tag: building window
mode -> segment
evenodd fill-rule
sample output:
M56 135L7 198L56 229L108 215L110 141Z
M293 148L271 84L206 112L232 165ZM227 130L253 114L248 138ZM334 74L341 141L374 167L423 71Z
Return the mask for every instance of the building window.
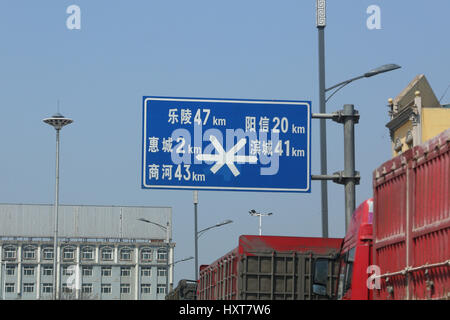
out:
M84 247L82 250L82 259L85 260L93 260L94 258L94 251L92 247Z
M121 284L120 287L120 293L123 294L129 294L130 292L130 284Z
M23 269L23 275L26 276L33 276L34 274L35 267L33 266L24 266Z
M14 275L15 273L15 267L16 269L15 265L6 265L6 275Z
M85 276L92 276L93 274L93 270L92 266L83 266L82 269L82 275Z
M15 284L13 283L5 283L5 292L8 293L14 293L15 291Z
M16 259L16 248L11 246L9 247L4 248L4 259L12 259L10 260Z
M158 267L157 270L157 275L159 276L163 276L161 277L167 276L167 272L166 268Z
M67 285L69 284L63 283L62 288L62 292L65 293L72 293L72 288Z
M72 275L74 270L72 269L74 268L69 268L72 266L63 266L62 269L62 273L64 276L68 276Z
M151 268L149 267L142 267L141 270L141 276L151 276Z
M162 249L158 249L157 254L157 259L160 260L167 260L167 250L164 248L160 248Z
M144 261L151 261L152 259L152 250L149 248L143 248L141 251L141 260Z
M90 283L86 283L82 284L82 293L92 293L92 284Z
M63 250L63 259L66 260L73 260L75 255L75 249L72 247L65 247Z
M101 270L101 275L106 277L110 277L112 274L112 268L110 267L102 267Z
M113 252L112 248L106 247L104 249L103 247L101 254L102 260L106 261L110 261L113 260Z
M46 260L53 260L53 248L47 248L43 249L43 259Z
M34 283L24 283L23 286L23 292L26 293L33 293L34 291Z
M165 294L166 292L166 285L162 284L158 284L157 287L157 294Z
M24 248L23 253L23 258L27 260L31 260L35 259L35 254L36 248L32 246L28 246Z
M120 252L120 258L121 260L125 260L127 261L131 260L131 249L129 248L122 248Z
M42 293L52 293L53 291L53 287L52 283L43 283L42 286Z
M43 266L43 275L45 276L49 276L53 275L53 266Z
M141 293L143 294L147 294L151 293L151 284L141 284Z
M131 276L131 267L121 267L121 275L122 277L126 277Z
M111 289L111 284L102 284L101 287L101 293L104 294L111 294L112 290Z

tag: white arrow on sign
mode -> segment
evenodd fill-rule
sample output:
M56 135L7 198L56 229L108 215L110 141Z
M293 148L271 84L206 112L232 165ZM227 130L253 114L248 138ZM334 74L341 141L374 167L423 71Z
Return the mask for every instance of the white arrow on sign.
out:
M218 152L217 154L200 154L196 156L197 159L203 161L215 161L216 163L212 166L210 170L215 174L225 163L236 178L240 173L233 162L247 162L253 164L257 162L257 156L249 156L235 155L241 148L245 146L246 142L246 138L243 138L226 153L223 147L220 143L215 136L211 135L210 140L212 144Z

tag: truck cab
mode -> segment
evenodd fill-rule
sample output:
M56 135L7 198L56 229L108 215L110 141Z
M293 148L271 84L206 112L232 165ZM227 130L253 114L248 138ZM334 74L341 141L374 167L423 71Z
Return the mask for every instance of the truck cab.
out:
M371 198L363 202L354 212L346 235L342 244L338 259L338 278L335 296L337 299L348 300L369 300L373 290L369 290L368 285L369 274L371 262L371 255L373 236L373 199Z

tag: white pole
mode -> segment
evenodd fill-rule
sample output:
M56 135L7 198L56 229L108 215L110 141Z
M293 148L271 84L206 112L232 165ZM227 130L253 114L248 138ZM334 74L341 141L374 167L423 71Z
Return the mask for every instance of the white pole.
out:
M261 237L262 233L262 216L263 215L259 214L259 234Z
M58 278L57 257L57 253L58 231L58 214L59 198L58 200L59 192L59 154L60 134L60 130L56 128L56 172L55 195L55 203L54 210L55 214L54 231L54 239L53 262L53 300L59 299L59 289L57 285Z
M194 272L196 282L198 279L198 206L198 191L194 189L193 193L194 213L194 240L195 260L195 274Z

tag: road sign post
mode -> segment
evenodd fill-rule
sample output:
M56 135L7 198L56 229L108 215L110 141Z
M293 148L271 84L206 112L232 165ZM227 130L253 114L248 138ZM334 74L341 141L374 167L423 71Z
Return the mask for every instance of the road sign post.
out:
M359 172L355 170L355 147L354 126L359 120L359 115L358 111L354 109L354 105L350 104L346 104L343 109L330 114L321 113L310 115L314 119L320 119L322 120L329 119L342 124L344 128L344 171L336 172L332 175L323 174L310 176L312 180L320 180L322 181L331 180L336 183L345 185L345 229L346 233L350 223L353 212L355 210L356 194L355 185L359 184L360 178Z
M197 190L265 191L276 192L310 192L310 141L311 103L306 101L246 100L187 98L143 97L142 188L151 188Z

